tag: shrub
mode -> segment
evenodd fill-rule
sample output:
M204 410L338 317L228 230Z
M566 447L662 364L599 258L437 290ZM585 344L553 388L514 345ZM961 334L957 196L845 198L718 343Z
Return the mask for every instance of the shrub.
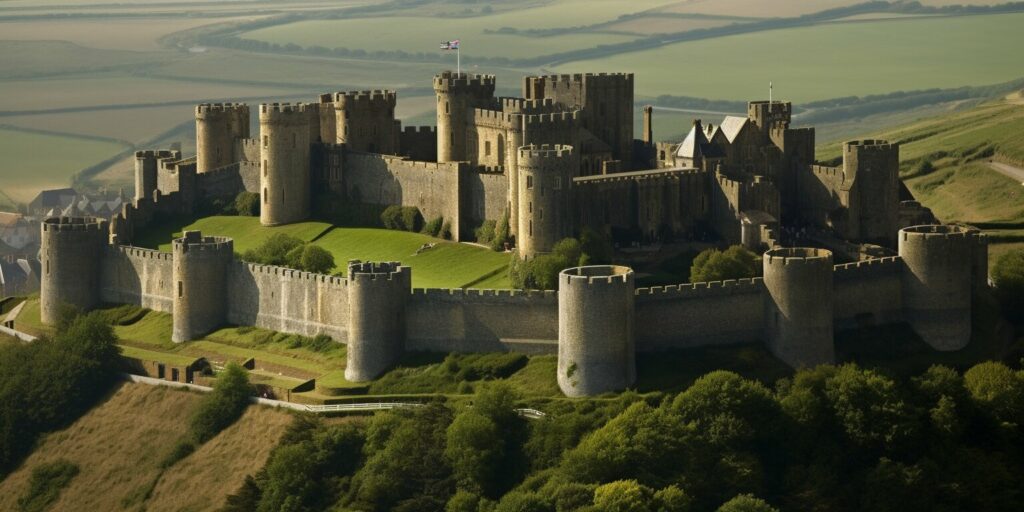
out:
M252 391L246 370L236 363L232 362L228 364L224 371L219 375L213 386L213 391L204 396L191 420L190 428L194 443L202 444L236 421L242 414L248 405Z
M450 221L445 221L442 227L440 237L448 240L452 240L452 234Z
M402 207L397 205L393 205L388 207L381 213L381 222L386 229L397 230L402 229Z
M243 254L242 259L246 261L268 265L288 265L289 253L298 247L301 247L304 243L301 239L282 233L277 233L271 236L255 249L250 249Z
M593 502L596 508L604 512L648 512L651 508L653 493L652 489L640 484L635 480L621 480L598 486L594 492Z
M18 500L18 506L22 512L40 512L47 509L58 497L61 492L79 472L79 466L64 459L60 459L55 461L39 465L32 470L29 487Z
M173 447L171 451L160 463L160 467L165 469L171 466L193 453L195 449L195 445L191 442L187 440L181 440Z
M499 221L496 223L493 236L491 240L491 246L494 251L504 251L506 243L511 243L511 237L508 212L505 212Z
M703 251L694 259L690 273L690 282L697 282L720 281L730 279L750 278L758 275L761 269L761 258L756 254L738 245L733 245L723 252L713 248Z
M312 244L306 244L299 255L298 259L295 263L295 267L301 270L321 274L328 274L336 266L334 258L331 253L319 246Z
M259 194L245 191L241 191L235 198L234 203L234 209L237 213L237 215L246 216L260 216L260 198Z
M444 217L436 217L429 222L424 225L423 233L424 233L434 237L439 237L442 233L442 229L444 225Z
M381 221L386 229L420 232L423 227L423 218L418 208L414 207L405 207L393 205L386 208L381 215Z
M485 220L482 225L475 229L475 233L476 241L481 244L489 244L494 240L496 229L496 221L492 220Z
M996 262L992 270L992 279L996 288L996 293L1010 318L1019 322L1024 318L1024 250L1018 249L1002 255Z

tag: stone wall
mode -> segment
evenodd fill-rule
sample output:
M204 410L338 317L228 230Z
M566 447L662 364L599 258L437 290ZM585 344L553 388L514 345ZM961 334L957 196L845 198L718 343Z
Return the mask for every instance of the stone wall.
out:
M558 295L552 291L433 289L414 289L407 310L407 327L406 350L413 351L458 352L487 352L512 351L532 353L553 353L557 352L558 326Z
M253 325L268 329L311 336L324 333L341 342L348 341L347 325L349 310L347 283L346 279L298 271L279 267L236 262L229 266L227 284L228 310L227 314L228 322L237 325Z
M501 168L488 170L468 170L462 174L460 187L462 194L460 201L462 206L461 215L462 222L469 230L481 225L484 220L499 220L505 213L508 207L508 193L509 181L508 176Z
M881 324L902 321L902 309L901 274L902 262L900 257L887 257L851 263L836 265L834 269L834 317L837 328L848 328L866 324Z
M123 246L115 247L106 247L101 263L100 294L101 300L106 303L119 303L136 305L165 313L171 313L173 308L173 294L174 288L172 254L154 250Z
M669 286L636 289L636 346L638 351L647 352L758 341L763 338L763 281L759 278L702 283L692 283Z

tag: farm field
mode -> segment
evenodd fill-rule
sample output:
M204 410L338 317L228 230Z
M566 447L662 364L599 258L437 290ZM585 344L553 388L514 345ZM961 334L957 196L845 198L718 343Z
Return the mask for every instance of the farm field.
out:
M170 251L170 240L183 230L200 230L206 235L226 236L234 239L236 253L242 253L257 246L275 233L284 233L316 244L331 252L337 265L333 272L344 272L346 262L355 259L366 261L399 261L413 270L413 288L444 288L477 287L476 282L485 280L493 288L509 288L509 282L505 270L509 263L509 255L478 247L451 242L417 233L382 229L334 227L324 222L307 222L275 227L262 227L256 217L215 216L204 218L186 225L180 221L151 228L136 241L136 245ZM416 255L418 249L429 242L436 246Z
M77 465L80 471L63 490L50 510L118 510L138 508L150 485L156 485L145 504L147 510L181 510L183 506L202 508L209 506L211 497L221 500L241 485L246 475L255 472L265 464L271 449L276 446L293 418L289 414L271 408L251 406L237 422L200 447L197 451L166 470L160 469L160 462L186 432L189 424L179 419L188 418L199 402L201 395L161 387L127 383L119 386L110 397L66 428L48 435L18 469L0 482L0 510L19 510L17 499L27 490L32 470L42 464L64 459Z
M211 20L207 18L112 18L104 19L58 20L34 21L20 20L0 23L0 34L4 34L4 39L24 41L64 41L91 48L115 50L164 50L157 41L160 37L176 32L210 24ZM216 22L247 21L260 18L256 17L220 18ZM3 2L1 6L5 6L11 2ZM0 7L0 14L5 11Z
M314 46L356 48L374 51L392 51L399 50L411 53L434 53L438 50L439 34L452 34L451 39L462 38L462 49L468 54L491 57L523 58L608 44L616 44L634 40L633 36L602 33L578 33L540 37L498 34L482 34L482 27L501 28L500 23L511 23L507 18L514 14L503 14L489 21L488 17L459 19L396 17L357 19L304 21L264 28L241 34L243 38L281 44L293 43L305 47Z
M169 106L120 109L81 112L63 112L44 114L0 117L0 122L16 127L122 140L137 144L151 139L184 122L194 119L194 108L187 105L173 105Z
M941 18L935 17L836 24L768 31L673 44L649 50L619 54L595 60L583 60L557 66L554 71L567 73L598 69L612 69L636 73L636 91L644 95L676 94L715 99L743 100L765 96L768 81L774 82L776 97L799 103L851 95L882 94L895 91L991 84L1019 78L1024 62L1024 54L992 49L1024 46L1024 14ZM700 72L680 74L677 69L692 69Z
M0 192L19 202L29 202L42 187L57 188L69 186L72 173L97 163L122 151L126 146L115 142L49 134L35 133L0 128Z

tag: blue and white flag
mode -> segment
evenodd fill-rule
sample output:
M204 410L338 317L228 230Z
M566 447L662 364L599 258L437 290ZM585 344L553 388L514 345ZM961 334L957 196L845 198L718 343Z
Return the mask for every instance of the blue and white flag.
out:
M458 50L460 42L457 38L457 40L441 42L440 47L441 50Z

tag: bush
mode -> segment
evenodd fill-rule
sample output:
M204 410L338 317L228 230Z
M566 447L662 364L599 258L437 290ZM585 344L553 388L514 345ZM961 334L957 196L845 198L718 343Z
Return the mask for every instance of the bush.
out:
M55 461L39 465L32 470L29 487L18 500L19 509L23 512L40 512L47 509L58 498L60 493L79 472L79 467L73 463L64 459L60 459Z
M386 229L420 232L423 227L423 218L418 208L414 207L404 207L396 205L392 205L387 207L381 215L381 221Z
M249 404L252 389L249 384L247 371L232 361L220 374L214 384L212 391L204 396L191 420L190 429L193 440L196 444L202 444L215 436L225 428L234 423L242 414Z
M496 221L492 220L485 220L482 225L475 229L474 233L476 238L476 242L483 244L489 244L494 240L496 228Z
M439 237L442 233L442 229L444 225L444 217L436 217L429 222L424 225L423 233L424 233L434 237Z
M388 207L381 213L381 222L386 229L397 230L402 230L402 207L397 205L393 205Z
M996 288L996 294L1007 313L1009 318L1017 322L1024 320L1024 250L1018 249L1003 254L996 262L993 267L991 276Z
M445 221L442 227L440 237L448 240L452 240L452 234L450 221Z
M191 442L187 440L181 440L175 445L171 451L160 463L160 467L165 469L170 467L191 454L195 451L195 445Z
M761 257L739 245L734 245L723 251L713 248L703 251L694 259L690 272L690 282L704 282L756 277L761 272Z
M504 251L506 244L511 242L511 235L509 223L509 216L508 212L505 212L499 221L496 223L493 236L490 243L493 250L498 251Z
M524 354L506 353L472 354L460 355L452 353L447 356L443 363L444 369L458 381L472 381L492 379L502 379L510 376L526 366L528 359Z
M234 202L234 210L241 216L260 216L260 194L244 191L236 195Z
M301 248L301 252L297 256L297 260L292 262L293 266L298 269L319 274L329 274L332 269L336 266L334 258L331 253L319 246L312 244L306 244Z
M743 494L733 498L719 507L716 512L779 512L763 500L748 494Z
M264 241L261 245L254 249L250 249L243 254L242 259L246 261L267 265L289 265L289 253L295 249L301 247L304 243L301 239L282 233L276 233Z

